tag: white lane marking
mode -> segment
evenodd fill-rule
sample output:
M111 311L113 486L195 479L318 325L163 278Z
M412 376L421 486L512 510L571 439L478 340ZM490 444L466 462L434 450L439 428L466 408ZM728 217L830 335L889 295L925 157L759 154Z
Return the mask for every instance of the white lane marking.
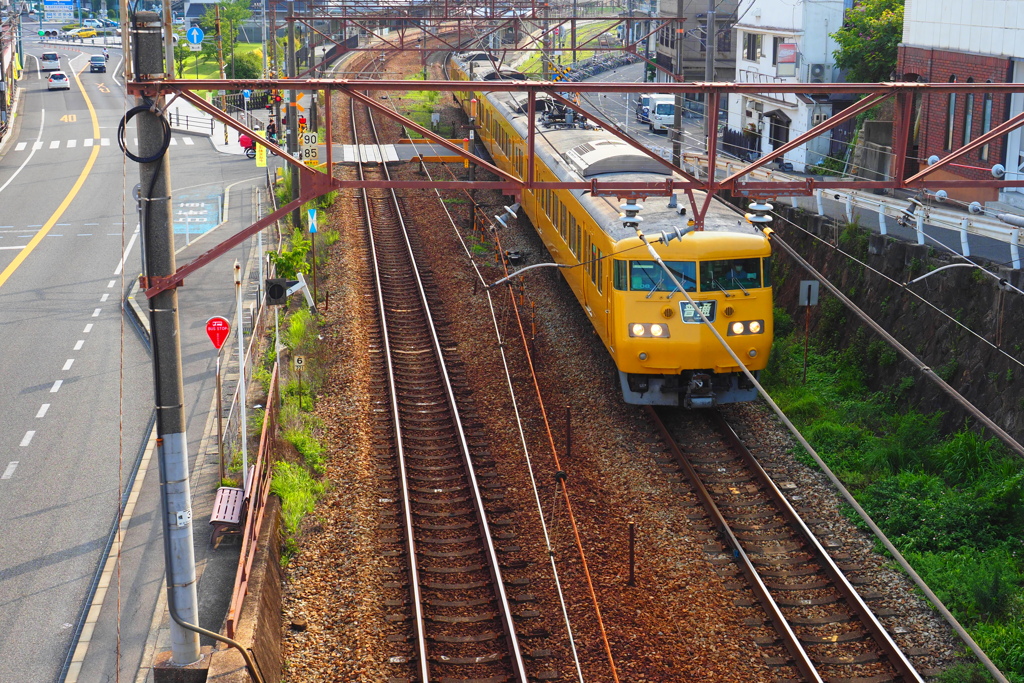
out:
M11 479L20 461L11 461L5 470L1 476L0 474L0 480Z
M92 234L90 233L80 233L76 236L92 236Z
M17 152L23 151L27 146L27 142L21 142L16 145L15 150Z
M6 246L0 247L0 250L14 250L25 249L27 245L23 246Z
M21 447L27 447L30 443L36 432L32 430L27 431L20 444Z
M92 147L94 144L94 139L90 138L84 140L84 146L87 147Z
M184 144L187 145L194 145L194 141L191 138L187 137L183 138Z
M83 223L83 226L90 227L97 227L100 225L97 223Z
M60 142L56 140L50 142L49 149L55 149L59 148L59 146Z
M45 416L51 404L47 403L43 403L40 408L36 415L36 419L42 418Z
M101 146L110 146L110 139L108 138L102 138L100 142Z
M124 251L122 258L120 261L113 274L116 275L120 275L125 264L126 259L137 239L139 234L138 228L137 227Z
M102 296L100 301L102 302L106 302L107 301L109 297L109 293L104 293Z
M35 151L43 148L43 141L35 141L33 144L32 151Z
M28 156L11 176L0 188L0 193L19 175L23 168L27 165L34 155L34 153L42 144L41 139L45 118L45 109L41 109L41 117L40 126L36 141L33 144L32 152Z
M85 340L78 340L75 345L73 350L77 351L82 349L83 345L84 347Z
M62 369L62 370L66 371L70 369L74 363L74 359L68 359L64 365Z
M102 308L96 308L93 313L92 316L93 317L97 317L100 315L101 309Z
M172 137L169 144L173 146L178 144L177 139L176 139Z
M68 148L75 148L77 145L77 140L68 140L66 144L67 149Z
M63 382L63 380L56 380L50 390L50 393L54 393L58 392Z
M93 324L91 323L86 325L83 332L84 334L88 334L91 330L93 328Z
M115 280L110 280L107 286L107 288L113 288L116 282Z

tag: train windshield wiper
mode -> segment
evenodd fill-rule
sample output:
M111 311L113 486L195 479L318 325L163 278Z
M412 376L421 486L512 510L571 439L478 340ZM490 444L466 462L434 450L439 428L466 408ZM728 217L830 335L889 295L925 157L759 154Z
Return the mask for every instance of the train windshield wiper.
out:
M724 293L727 298L731 298L735 296L734 294L730 294L718 280L717 278L712 278L712 284L718 287Z
M667 267L670 273L675 276L678 280L682 282L684 287L687 280L691 282L696 283L695 279L680 271L678 271L670 267ZM671 300L675 292L680 290L673 282L673 286L669 291L667 299Z
M745 296L750 296L749 292L744 288L737 278L736 278L734 274L731 278L732 282L743 292Z
M653 278L649 278L653 284L652 288L648 293L645 298L650 299L656 291L660 291L660 288L664 280L664 272L660 271L660 276L657 282L654 282Z

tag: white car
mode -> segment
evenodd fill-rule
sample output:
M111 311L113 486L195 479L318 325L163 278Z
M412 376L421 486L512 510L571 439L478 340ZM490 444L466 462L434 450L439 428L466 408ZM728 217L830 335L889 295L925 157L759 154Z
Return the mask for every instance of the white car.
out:
M48 90L57 90L59 89L70 90L70 80L64 72L56 71L51 73L48 80Z

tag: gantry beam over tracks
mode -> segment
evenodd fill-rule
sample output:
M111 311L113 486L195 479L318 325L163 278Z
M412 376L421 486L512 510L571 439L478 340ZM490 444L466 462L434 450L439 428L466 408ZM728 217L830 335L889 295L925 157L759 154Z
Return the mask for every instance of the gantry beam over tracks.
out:
M651 89L647 83L576 83L536 81L436 81L316 79L215 79L134 81L127 84L129 94L155 98L160 95L182 96L210 115L241 132L248 132L254 140L298 168L302 176L300 198L232 237L162 281L150 283L146 293L149 298L181 282L185 276L302 203L335 189L355 187L426 189L497 189L520 198L524 190L559 189L585 190L596 196L634 197L665 196L682 191L689 199L699 228L711 196L722 191L752 197L809 196L819 189L924 189L999 187L1018 187L1024 184L1020 179L991 178L983 179L938 178L929 175L962 155L1023 125L1024 113L1016 115L965 146L951 151L941 161L906 178L904 173L906 145L913 120L913 99L916 93L985 93L1008 94L1024 92L1024 84L995 83L772 84L699 82L658 84L659 91L707 95L712 103L732 93L801 93L805 94L850 93L867 95L864 99L752 163L735 162L738 169L720 180L705 167L695 176L672 167L676 174L655 182L610 181L594 179L571 182L543 182L536 180L533 164L528 164L526 178L519 178L392 110L390 101L363 93L383 91L502 92L521 94L527 111L538 96L546 96L574 108L561 94L568 93L640 93ZM356 100L424 137L424 144L434 144L496 176L494 181L345 181L309 167L192 93L198 90L238 91L252 89L338 92ZM889 180L869 181L806 178L780 181L752 181L749 174L790 150L820 135L853 116L894 97L894 159ZM588 114L588 118L621 139L625 135L612 124ZM527 148L532 151L537 133L536 118L530 116ZM333 145L328 144L326 169L334 168ZM664 160L650 150L633 145L664 165ZM331 97L326 97L326 121L331 122ZM700 202L693 193L706 193ZM712 158L718 146L714 139Z

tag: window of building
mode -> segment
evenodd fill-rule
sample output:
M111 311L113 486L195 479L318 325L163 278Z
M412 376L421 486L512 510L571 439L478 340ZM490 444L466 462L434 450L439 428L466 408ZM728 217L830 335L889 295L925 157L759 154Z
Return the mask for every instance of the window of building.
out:
M948 94L947 111L946 131L944 145L944 150L951 150L953 145L955 117L956 109L956 93L952 92ZM949 83L956 83L956 75L951 75L949 79Z
M981 134L983 135L991 131L993 98L991 93L986 93L983 98L982 117L982 125ZM989 144L981 146L980 155L980 160L987 161L989 157ZM991 78L985 82L992 83Z
M772 65L777 67L778 61L778 54L780 45L785 42L785 38L777 36L773 37L772 56Z
M730 22L718 23L716 42L716 52L733 54L732 39L732 26Z
M748 61L759 61L762 55L762 34L748 33L744 33L744 42L743 57Z
M963 145L967 145L972 139L973 118L975 98L974 93L967 93L965 99L965 111L963 127ZM973 78L968 77L967 83L973 83Z

